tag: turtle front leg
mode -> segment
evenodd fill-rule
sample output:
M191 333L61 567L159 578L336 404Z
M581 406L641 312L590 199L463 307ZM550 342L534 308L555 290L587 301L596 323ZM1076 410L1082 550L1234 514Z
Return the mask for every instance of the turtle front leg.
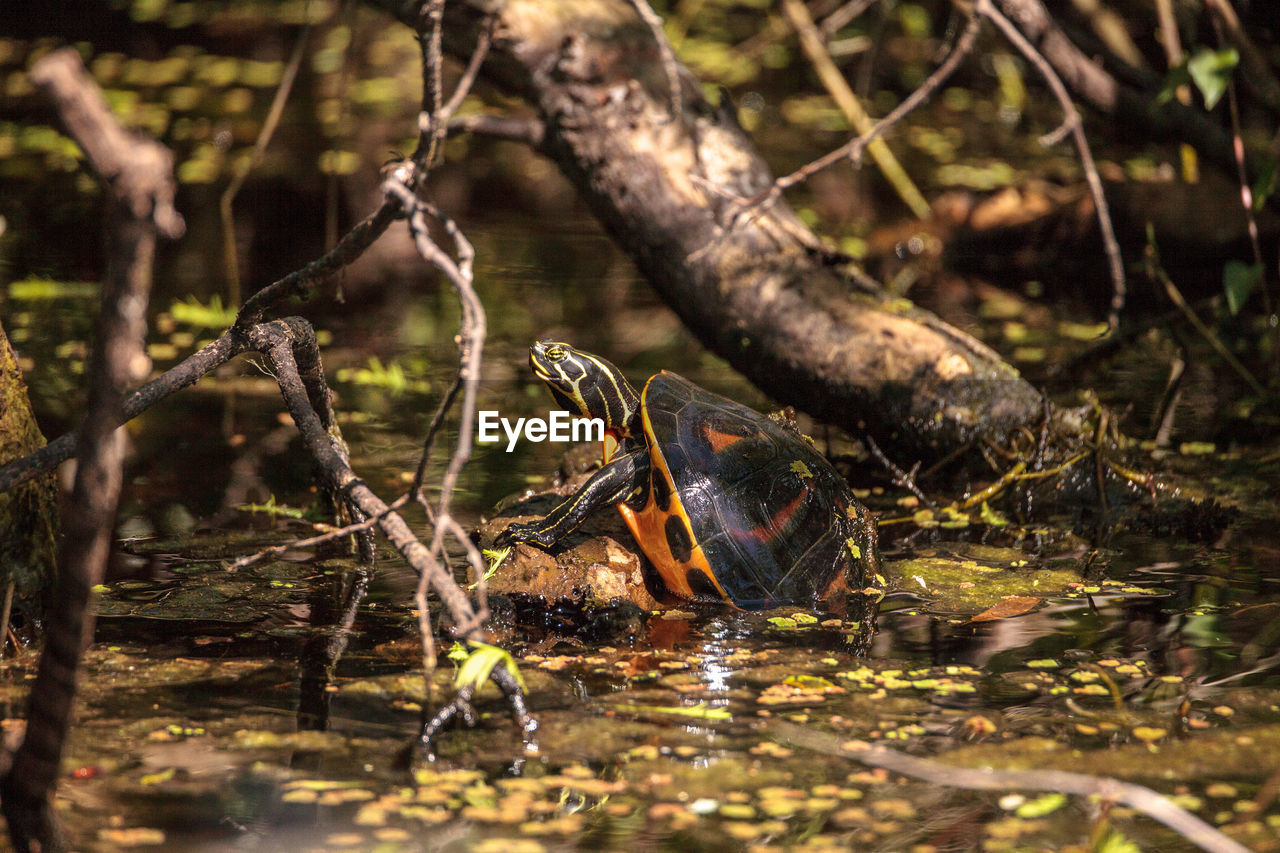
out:
M614 458L591 477L578 492L568 497L541 521L510 524L496 539L496 544L503 545L527 542L544 549L548 548L578 527L586 518L600 508L626 501L648 487L649 465L647 450L641 448Z

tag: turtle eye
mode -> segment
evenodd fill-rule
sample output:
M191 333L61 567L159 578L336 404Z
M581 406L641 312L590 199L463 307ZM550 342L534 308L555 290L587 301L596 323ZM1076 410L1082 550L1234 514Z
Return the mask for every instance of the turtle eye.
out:
M549 361L556 362L563 360L567 354L565 350L561 347L556 346L546 349L545 356Z

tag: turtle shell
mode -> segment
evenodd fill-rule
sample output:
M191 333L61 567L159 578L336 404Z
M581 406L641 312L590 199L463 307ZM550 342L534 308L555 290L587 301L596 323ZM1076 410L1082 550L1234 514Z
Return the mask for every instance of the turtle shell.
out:
M861 587L876 544L866 512L828 461L800 436L750 408L706 390L671 372L654 375L644 387L641 406L644 436L651 460L648 499L639 511L619 503L619 508L643 550L673 592L691 598L720 597L746 609L789 603L810 603L846 586Z

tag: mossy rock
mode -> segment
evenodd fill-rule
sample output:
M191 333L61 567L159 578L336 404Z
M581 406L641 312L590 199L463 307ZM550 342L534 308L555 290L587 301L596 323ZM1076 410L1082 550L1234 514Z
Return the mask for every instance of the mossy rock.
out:
M649 612L660 607L658 597L664 596L660 583L647 577L653 573L640 555L636 544L617 511L601 511L588 518L579 528L547 552L524 543L517 545L487 582L489 592L543 596L549 602L565 599L603 602L622 597ZM561 500L577 491L595 471L591 470L599 460L598 444L570 449L557 477L543 489L510 497L499 505L498 514L483 524L478 532L481 547L492 548L495 538L511 523L540 519L553 509Z
M12 589L14 612L34 617L39 616L41 596L53 579L56 568L59 516L56 483L53 473L48 473L0 495L0 528L6 532L0 539L0 600ZM24 380L14 351L0 326L0 465L16 460L45 446L46 442L33 417Z

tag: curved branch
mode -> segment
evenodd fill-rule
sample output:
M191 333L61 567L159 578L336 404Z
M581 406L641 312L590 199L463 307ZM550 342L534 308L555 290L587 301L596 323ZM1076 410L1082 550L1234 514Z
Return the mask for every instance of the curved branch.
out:
M1108 317L1110 330L1114 332L1118 327L1120 314L1126 299L1127 287L1121 254L1112 223L1109 208L1079 113L1074 106L1064 84L1046 58L1032 45L1018 28L996 8L992 0L976 0L974 8L976 14L991 21L1002 33L1039 71L1058 101L1065 115L1063 128L1069 130L1078 151L1099 222L1113 285L1113 294Z
M31 81L53 100L68 131L85 152L94 171L105 181L113 203L108 218L108 264L87 378L88 391L83 421L75 439L77 464L73 489L66 509L53 600L47 615L38 672L29 694L26 732L0 782L0 802L15 849L60 850L62 845L51 800L57 781L75 702L80 657L93 635L95 615L90 603L91 589L102 581L109 554L123 478L123 402L127 387L147 361L144 350L146 315L157 235L179 236L184 222L173 206L175 189L172 153L158 143L125 130L114 117L74 48L65 48L43 57L32 69Z

